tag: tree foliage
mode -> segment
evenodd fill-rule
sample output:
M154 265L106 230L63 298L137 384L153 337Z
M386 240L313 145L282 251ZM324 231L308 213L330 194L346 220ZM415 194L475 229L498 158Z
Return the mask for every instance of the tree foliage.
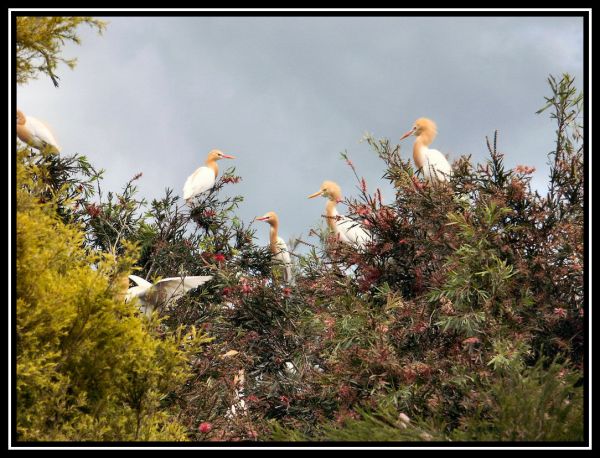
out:
M16 60L17 84L26 84L29 80L38 78L40 74L44 74L51 78L54 85L58 87L58 77L56 73L59 64L63 63L72 69L76 63L76 58L65 58L61 56L62 47L69 42L80 44L80 39L76 32L79 25L84 24L96 29L100 34L105 29L106 23L98 19L84 16L72 17L54 16L50 17L36 16L16 16Z
M173 420L162 404L163 397L186 380L189 355L199 351L198 345L207 340L192 329L190 333L172 332L162 338L156 322L145 322L139 318L134 304L124 302L124 280L134 261L134 245L128 245L122 256L116 258L109 252L88 251L84 247L84 234L74 226L65 223L57 216L55 203L51 201L41 204L33 189L30 171L23 165L22 158L25 151L21 149L17 166L17 191L16 278L17 311L16 315L17 435L21 441L42 440L181 440L185 438L184 429Z

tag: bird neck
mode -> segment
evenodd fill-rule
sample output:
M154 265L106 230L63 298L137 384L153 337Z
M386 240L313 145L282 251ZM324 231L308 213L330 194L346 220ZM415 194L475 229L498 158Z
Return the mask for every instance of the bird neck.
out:
M18 138L25 142L26 143L30 143L32 140L32 136L30 132L25 126L21 124L17 124L16 129Z
M277 253L278 251L277 241L278 237L278 223L277 221L273 221L270 227L270 248L272 253Z
M205 163L206 166L212 169L215 175L215 179L218 175L219 170L218 166L217 161L213 159L207 159Z
M413 158L418 168L422 168L426 163L426 157L427 145L430 143L425 143L421 137L417 137L413 147Z
M326 211L327 223L329 227L332 231L335 231L336 225L336 220L337 212L336 208L337 202L334 200L329 200L326 205Z

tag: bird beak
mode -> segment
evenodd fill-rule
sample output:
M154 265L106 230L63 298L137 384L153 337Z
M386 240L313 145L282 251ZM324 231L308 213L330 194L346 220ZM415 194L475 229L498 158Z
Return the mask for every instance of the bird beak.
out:
M309 199L314 198L323 194L323 191L319 191L315 193L308 196Z
M231 159L237 159L233 156L224 154L223 153L222 158Z
M414 128L404 134L400 139L400 141L401 141L407 137L411 135L415 132L415 129Z

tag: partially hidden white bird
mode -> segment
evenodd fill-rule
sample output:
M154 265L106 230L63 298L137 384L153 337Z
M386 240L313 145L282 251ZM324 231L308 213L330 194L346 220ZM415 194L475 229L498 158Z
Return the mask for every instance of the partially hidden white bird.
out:
M188 204L191 203L192 199L202 193L209 190L214 187L219 171L217 161L224 158L229 159L235 159L234 156L224 154L222 151L215 149L209 152L204 166L200 167L191 175L187 179L183 188L183 197Z
M284 281L290 285L294 285L294 281L291 258L288 248L284 240L278 235L279 223L279 219L276 213L271 211L261 217L257 217L256 220L267 222L270 226L270 242L269 246L273 259L282 264L284 268Z
M187 292L211 280L213 276L188 276L165 278L153 284L138 276L129 274L129 278L137 285L128 289L125 296L126 303L136 297L140 302L140 309L149 317L155 309L159 307L164 307L173 303Z
M400 141L411 135L415 135L416 137L413 148L413 158L417 168L422 170L426 180L447 181L452 174L452 169L450 164L444 155L439 151L428 147L437 135L437 128L435 123L431 120L427 118L420 118L415 121L413 128L401 137Z
M367 243L372 239L372 235L359 223L346 216L339 215L336 208L337 204L342 201L342 196L341 189L338 184L332 181L324 181L319 191L308 196L308 198L314 198L318 196L322 196L328 199L326 206L326 213L327 223L331 231L335 233L342 242L364 248Z
M59 153L61 149L52 132L43 122L31 116L26 116L18 109L16 113L17 127L16 125L17 135L20 140L37 149L40 150L48 149L49 151Z

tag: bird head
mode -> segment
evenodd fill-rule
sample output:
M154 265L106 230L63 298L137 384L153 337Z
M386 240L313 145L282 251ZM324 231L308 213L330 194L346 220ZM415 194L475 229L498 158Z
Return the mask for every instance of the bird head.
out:
M405 133L400 139L401 140L411 135L420 136L424 136L428 138L431 142L437 133L437 127L435 123L431 120L427 118L418 118L415 122L411 130Z
M16 116L17 124L21 125L25 124L26 120L25 116L21 111L17 109L16 114Z
M324 197L336 202L340 202L342 199L342 195L340 186L336 183L332 181L324 181L321 186L320 190L308 196L308 198L313 198L321 195Z
M270 225L276 224L278 221L278 217L276 213L271 211L272 212L267 212L266 214L261 217L256 217L255 219L259 221L263 221L268 223Z
M207 161L216 161L224 158L227 159L235 159L235 157L233 156L224 154L221 150L214 149L209 152L207 159Z

